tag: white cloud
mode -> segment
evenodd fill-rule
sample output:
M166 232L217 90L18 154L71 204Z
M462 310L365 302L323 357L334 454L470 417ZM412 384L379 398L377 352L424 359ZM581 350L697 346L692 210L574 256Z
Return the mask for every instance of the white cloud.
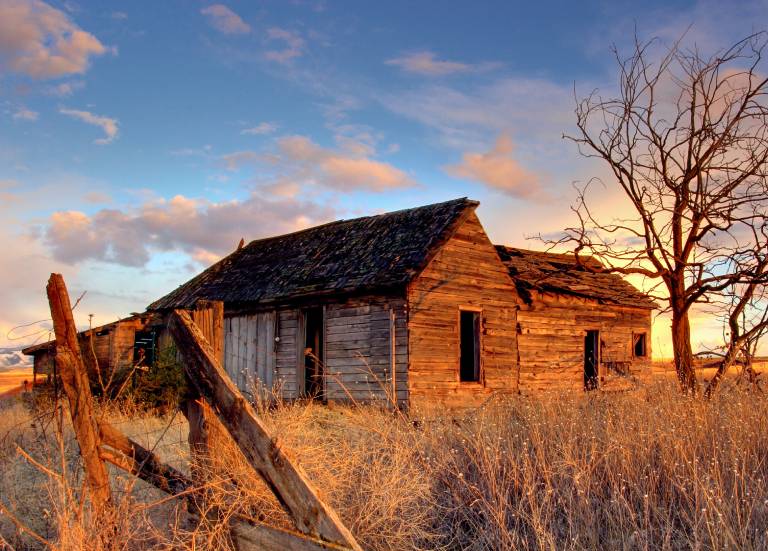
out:
M1 0L0 5L0 60L12 71L40 79L53 78L74 74L82 74L87 70L91 57L101 55L109 50L94 36L75 25L65 13L39 0Z
M270 134L276 131L278 127L276 124L268 122L263 122L253 127L243 129L240 133L243 135L263 135Z
M251 28L239 15L223 4L215 4L201 10L201 14L205 15L212 26L219 31L225 34L246 34L250 32Z
M390 164L371 158L374 152L371 145L363 142L355 143L349 137L341 141L341 148L335 149L322 147L305 136L295 135L276 139L276 148L273 152L240 151L228 154L221 157L228 170L236 170L245 165L257 165L259 174L270 170L275 175L270 184L277 187L283 194L287 190L298 190L298 185L308 185L348 192L361 190L377 192L416 186L415 182L404 172Z
M31 121L35 121L39 118L39 113L22 107L15 112L12 117L15 120Z
M400 67L404 71L416 74L431 76L440 76L471 71L474 68L468 64L454 61L442 60L438 59L435 53L428 51L412 52L396 58L386 60L386 64Z
M272 42L276 41L285 44L282 49L269 50L265 52L265 58L271 61L283 64L290 62L294 58L301 56L304 45L304 40L298 33L277 27L267 29L267 37L268 41Z
M75 110L63 108L59 110L60 113L77 119L88 124L100 127L105 132L105 137L94 141L95 144L104 145L111 143L118 136L118 121L112 118L96 115L87 111Z
M509 135L503 134L498 137L494 146L490 151L483 153L468 152L464 154L461 163L446 167L446 172L453 177L473 180L516 197L530 199L543 197L539 177L526 169L513 157L514 145Z
M233 250L242 237L246 240L294 231L310 225L326 221L333 217L333 210L317 204L292 198L265 199L260 195L254 194L244 200L215 202L178 195L169 200L150 201L136 210L102 209L91 215L76 211L64 211L53 213L43 231L44 242L50 247L55 260L72 264L91 259L117 263L128 266L144 266L154 251L183 251L195 259L208 262Z

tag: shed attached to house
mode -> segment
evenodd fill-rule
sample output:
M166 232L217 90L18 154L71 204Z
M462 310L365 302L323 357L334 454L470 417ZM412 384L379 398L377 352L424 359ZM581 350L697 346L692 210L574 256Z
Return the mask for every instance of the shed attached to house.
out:
M598 273L578 264L572 254L560 254L497 246L498 255L507 267L523 305L518 314L518 345L520 353L520 390L622 388L632 381L649 379L652 374L651 347L651 315L657 304L617 274ZM595 269L602 266L593 259L588 259Z
M475 213L478 202L462 199L412 209L332 223L286 235L252 241L148 307L155 312L194 308L200 299L224 302L224 367L240 388L252 396L267 389L289 399L312 395L327 400L369 401L396 398L400 404L419 407L431 404L471 405L480 403L495 391L517 391L517 312L520 302L508 273Z

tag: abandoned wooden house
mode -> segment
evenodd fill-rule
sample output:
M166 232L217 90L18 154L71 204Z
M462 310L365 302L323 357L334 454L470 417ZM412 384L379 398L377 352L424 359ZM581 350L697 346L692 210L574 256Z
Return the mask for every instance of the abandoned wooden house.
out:
M650 358L650 300L618 276L588 273L561 255L525 252L493 246L475 213L478 202L462 199L412 209L332 223L286 235L252 241L148 307L159 314L178 308L191 309L199 300L224 302L224 367L239 387L251 396L259 387L273 389L284 397L317 396L327 400L369 401L396 398L408 406L479 404L495 392L511 392L552 388L590 388L610 381L610 374L644 373ZM541 277L542 264L547 258L548 279Z
M559 254L497 246L498 255L507 267L523 304L518 313L518 346L520 354L519 387L532 390L556 388L621 388L634 379L646 380L652 376L651 340L651 315L657 304L616 273L597 273L579 265L572 254ZM596 268L602 267L595 259L585 260Z
M514 286L475 213L478 202L463 199L385 214L335 222L286 235L252 241L149 307L150 311L163 313L176 308L191 308L200 300L224 301L224 367L241 389L251 394L259 384L274 389L284 397L317 396L327 400L370 401L397 398L399 403L413 406L428 402L471 404L480 402L494 391L515 391L517 386L516 312L518 305Z
M326 224L290 234L251 241L148 307L147 312L81 334L84 350L92 347L101 367L121 369L141 361L150 366L156 352L170 341L163 321L173 309L194 309L213 300L223 303L221 347L224 369L246 396L315 397L326 401L393 401L408 407L468 405L480 404L493 394L554 389L610 388L615 382L650 375L651 313L655 303L617 275L593 273L576 264L573 257L492 245L475 212L478 203L465 198L406 210ZM49 372L51 348L48 343L25 349L41 372Z
M97 365L104 375L112 371L128 370L137 365L152 366L157 352L157 340L158 328L153 326L152 316L145 314L135 314L128 317L78 333L80 345L89 373L93 374ZM54 374L54 340L24 348L22 352L33 357L33 377L44 375L49 378Z

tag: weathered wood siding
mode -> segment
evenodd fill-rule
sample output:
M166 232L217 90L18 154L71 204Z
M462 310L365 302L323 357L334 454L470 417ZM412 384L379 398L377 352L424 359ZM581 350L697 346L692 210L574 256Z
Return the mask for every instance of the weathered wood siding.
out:
M251 398L273 391L276 357L275 325L276 313L272 311L238 316L224 317L224 366L226 371L241 391Z
M395 392L392 386L392 350L394 345L394 360L398 401L405 402L408 396L407 375L407 331L404 299L369 296L325 304L325 396L332 401L355 401L388 400ZM252 398L256 388L266 389L285 399L296 399L302 391L304 337L301 320L303 311L298 308L284 308L280 310L226 317L224 330L225 340L225 369L237 386ZM394 341L391 331L394 327Z
M426 268L411 284L408 291L409 387L411 407L440 405L453 406L472 406L483 402L493 391L516 392L518 371L516 326L518 301L516 291L508 275L507 269L499 258L474 212L441 249ZM460 306L481 307L481 382L459 382L459 310Z
M391 400L395 393L392 384L392 367L394 358L396 392L398 402L403 403L408 400L407 343L407 328L405 314L405 302L404 298L365 297L327 305L325 309L325 322L326 344L325 354L326 376L326 394L329 400L366 402Z
M629 362L631 375L642 380L650 377L652 372L651 351L651 311L647 309L630 308L599 303L595 301L548 293L541 294L534 291L532 295L532 304L524 307L518 312L520 363L520 391L555 390L582 390L584 386L584 338L587 330L598 330L600 334L602 363L600 369L601 384L605 388L625 386L631 381L606 368L610 362ZM633 354L633 337L634 333L646 333L646 357L636 359Z
M132 322L120 323L115 325L110 334L110 356L109 365L112 369L119 370L129 369L133 366L133 361L135 338L135 333L137 328L137 324Z
M303 345L300 341L299 330L299 309L292 308L280 310L278 314L278 331L279 341L277 342L275 364L275 376L276 386L282 397L290 399L298 397L300 390L297 377L298 367L303 349Z

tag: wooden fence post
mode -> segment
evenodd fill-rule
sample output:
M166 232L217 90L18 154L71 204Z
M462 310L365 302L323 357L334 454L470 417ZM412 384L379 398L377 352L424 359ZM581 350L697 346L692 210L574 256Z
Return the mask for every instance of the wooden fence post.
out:
M102 512L111 502L111 493L106 466L98 453L100 442L93 407L93 402L86 370L81 354L69 296L62 275L52 273L46 288L54 327L56 347L55 361L70 407L70 415L82 456L92 503L96 511Z
M223 323L223 302L199 300L192 312L192 318L213 350L215 357L223 366L224 348ZM206 423L206 406L198 401L199 397L194 395L194 385L190 384L191 395L182 408L189 423L190 430L188 439L192 456L195 461L207 464L206 457L208 453L209 428Z
M221 422L227 429L250 464L267 484L292 518L299 531L332 543L357 551L362 549L333 509L322 501L302 468L293 462L257 417L253 408L244 398L224 370L210 345L187 312L176 309L169 318L169 329L184 360L183 365L189 379L196 387L201 396L208 402Z

